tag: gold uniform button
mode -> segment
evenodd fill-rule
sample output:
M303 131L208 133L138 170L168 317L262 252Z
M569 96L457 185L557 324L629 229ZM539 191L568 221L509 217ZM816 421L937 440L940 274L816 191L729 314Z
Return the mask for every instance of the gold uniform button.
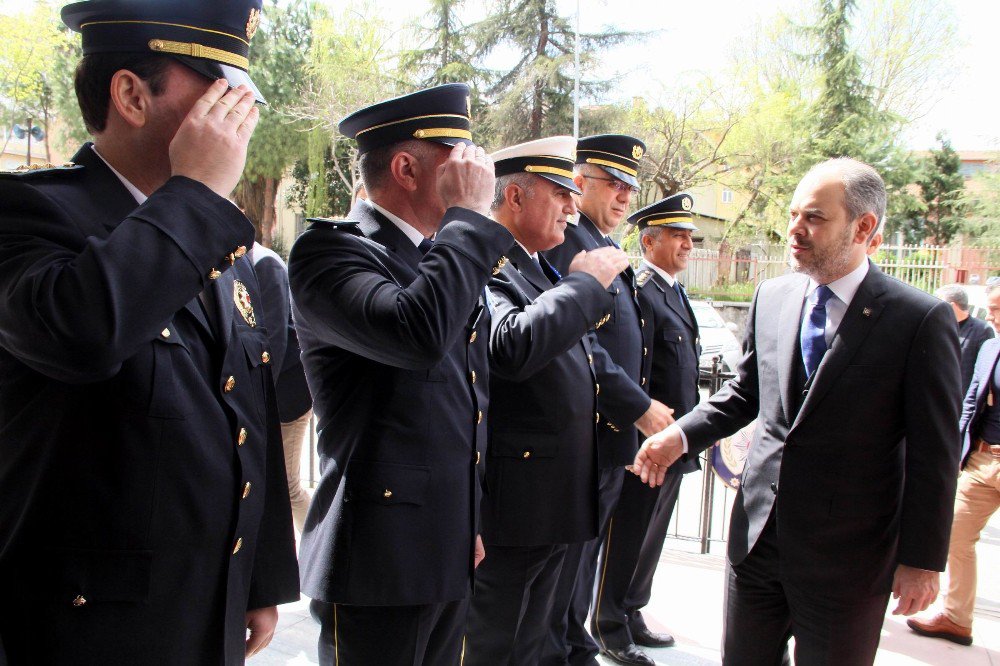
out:
M238 246L234 251L234 255L238 258L242 258L247 252L246 246Z
M224 387L224 392L228 393L234 390L236 383L235 377L231 376L226 380Z
M170 337L171 333L169 329L170 328L166 328L162 330L160 335L165 339Z
M641 327L645 327L645 322L644 318L641 318L640 321Z
M246 499L250 493L251 489L251 482L247 481L243 489L242 495L242 499Z
M71 602L74 607L80 607L84 606L87 602L86 598L81 595L77 595Z
M224 258L230 265L234 265L235 264L236 258L235 253L229 253L229 254L224 257Z
M221 272L214 268L213 267L208 274L208 278L211 280L215 280L221 276Z
M644 357L648 355L648 349L645 347L643 347L643 355Z
M477 338L477 331L473 331L469 339L469 344L470 344L474 343Z
M646 383L646 378L644 377L641 378L641 384L639 385L644 386Z
M384 499L389 499L391 498L393 494L391 490L387 489L386 489L383 494Z
M592 354L588 354L588 363L591 365L593 365L593 358Z
M471 383L475 384L477 378L476 373L477 372L473 371L470 373L470 377Z
M523 452L522 457L525 459L529 459L532 455L530 450L527 450Z
M483 418L483 413L481 410L477 410L477 417L476 421L477 425L481 423Z
M475 463L477 466L480 462L481 456L479 451L477 451L475 455Z
M241 427L239 431L237 440L238 446L242 446L246 441L248 433L247 429Z
M595 412L595 423L600 423L600 414Z
M270 362L271 358L269 352L265 351L262 354L261 359L262 363L266 364Z
M241 537L236 540L232 553L234 555L235 555L239 552L242 547L243 543L243 541L242 537Z
M599 395L600 393L600 387L599 383L595 383L595 395Z

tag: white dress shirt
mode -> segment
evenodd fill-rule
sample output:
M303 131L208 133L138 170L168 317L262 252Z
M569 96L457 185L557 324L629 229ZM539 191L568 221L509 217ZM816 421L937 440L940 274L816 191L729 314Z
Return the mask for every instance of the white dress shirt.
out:
M662 269L643 259L643 265L657 273L667 282L669 287L673 288L676 281L676 278Z

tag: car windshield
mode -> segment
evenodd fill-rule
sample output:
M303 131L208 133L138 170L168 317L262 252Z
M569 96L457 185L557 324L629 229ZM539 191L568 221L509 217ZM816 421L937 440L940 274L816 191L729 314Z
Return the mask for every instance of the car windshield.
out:
M692 302L691 305L694 312L699 328L721 328L725 326L723 319L713 307L705 303Z

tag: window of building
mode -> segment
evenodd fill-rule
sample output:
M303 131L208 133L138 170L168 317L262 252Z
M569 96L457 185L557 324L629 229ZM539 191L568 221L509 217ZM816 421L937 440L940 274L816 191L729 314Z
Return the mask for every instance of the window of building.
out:
M726 204L733 203L734 199L734 194L732 190L728 189L723 189L722 194L722 198L721 196L722 203Z

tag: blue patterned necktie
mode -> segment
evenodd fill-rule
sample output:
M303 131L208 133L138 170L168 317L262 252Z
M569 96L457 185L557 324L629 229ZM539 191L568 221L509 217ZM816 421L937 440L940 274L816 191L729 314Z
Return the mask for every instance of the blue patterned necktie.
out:
M825 334L826 321L827 317L826 306L828 300L835 294L825 285L821 285L815 290L816 299L807 317L804 318L800 333L800 339L802 358L807 378L811 377L818 367L827 349Z

